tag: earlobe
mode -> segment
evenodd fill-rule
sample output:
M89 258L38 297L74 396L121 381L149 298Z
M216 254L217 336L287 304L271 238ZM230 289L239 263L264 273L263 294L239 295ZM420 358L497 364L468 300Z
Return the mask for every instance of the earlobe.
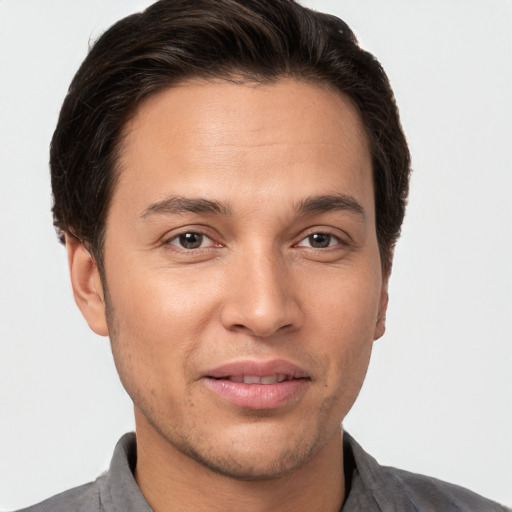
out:
M382 287L378 313L375 330L374 337L374 341L380 338L384 335L386 326L386 316L389 298L388 289L387 278L384 282Z
M71 235L66 234L65 236L69 267L73 293L75 301L91 329L97 334L103 336L108 336L108 327L106 317L105 302L100 275L95 261L90 252L86 249L81 241Z

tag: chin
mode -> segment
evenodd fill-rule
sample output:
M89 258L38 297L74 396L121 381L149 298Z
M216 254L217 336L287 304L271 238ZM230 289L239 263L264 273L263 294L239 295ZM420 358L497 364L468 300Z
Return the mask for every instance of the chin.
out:
M214 472L233 479L248 481L257 481L275 479L284 477L292 473L304 465L310 458L309 451L286 450L281 449L277 454L274 450L264 448L257 451L249 450L240 451L236 450L219 453L200 453L195 450L191 450L188 455L205 467Z
M326 444L317 433L295 431L294 435L290 435L290 430L281 431L275 424L262 425L257 423L224 433L218 432L216 436L209 437L207 442L202 442L198 439L182 439L178 443L172 439L167 439L183 453L203 466L216 473L233 479L251 481L275 479L284 477L299 469L314 457Z

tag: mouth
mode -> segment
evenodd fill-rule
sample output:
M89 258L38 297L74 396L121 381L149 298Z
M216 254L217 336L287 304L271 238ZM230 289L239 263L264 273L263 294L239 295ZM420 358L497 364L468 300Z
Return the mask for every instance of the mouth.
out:
M231 382L234 382L252 385L257 384L267 385L279 383L296 379L293 376L284 374L274 374L272 375L261 376L253 375L229 375L225 377L210 377L219 380L227 380Z
M275 409L291 402L296 401L305 393L311 380L310 376L306 371L295 365L281 360L274 360L265 362L251 361L243 361L230 363L206 372L204 378L205 385L218 396L233 405L248 409Z

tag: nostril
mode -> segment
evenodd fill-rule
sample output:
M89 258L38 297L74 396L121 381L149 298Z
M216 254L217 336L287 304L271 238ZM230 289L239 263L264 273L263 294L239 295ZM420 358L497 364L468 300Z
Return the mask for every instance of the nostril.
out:
M303 318L302 310L297 303L289 298L283 297L277 298L270 294L251 294L245 288L238 292L226 300L222 307L220 319L225 329L232 332L245 333L253 337L264 338L270 337L278 333L282 334L293 331L301 326Z

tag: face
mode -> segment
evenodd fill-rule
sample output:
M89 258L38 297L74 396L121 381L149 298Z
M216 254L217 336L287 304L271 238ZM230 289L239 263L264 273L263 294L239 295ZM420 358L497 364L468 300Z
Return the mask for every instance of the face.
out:
M168 447L217 472L239 478L264 478L289 473L315 458L339 437L339 426L359 392L368 364L373 340L382 335L387 293L381 269L375 226L371 158L359 114L346 98L326 88L284 79L272 85L187 82L146 99L126 128L120 155L120 175L108 214L104 253L108 310L108 330L120 378L135 404L137 427L163 440ZM81 307L96 332L107 333L102 314Z

